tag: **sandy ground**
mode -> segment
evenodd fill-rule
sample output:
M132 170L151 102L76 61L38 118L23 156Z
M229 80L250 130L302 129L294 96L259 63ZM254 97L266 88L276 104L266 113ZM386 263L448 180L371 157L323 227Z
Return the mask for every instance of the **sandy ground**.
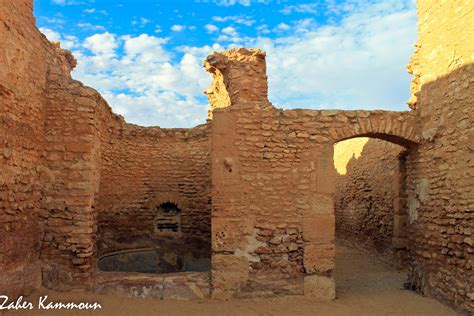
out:
M80 293L57 293L49 291L42 291L39 295L48 295L50 300L71 301L99 301L104 308L99 311L53 311L37 310L17 312L0 312L0 315L131 315L273 315L423 315L457 315L453 310L432 299L420 296L413 292L401 289L405 278L405 274L357 250L338 244L336 269L337 299L331 302L313 302L300 297L288 297L273 299L257 299L231 300L222 302L209 300L203 301L186 301L141 299L109 296Z

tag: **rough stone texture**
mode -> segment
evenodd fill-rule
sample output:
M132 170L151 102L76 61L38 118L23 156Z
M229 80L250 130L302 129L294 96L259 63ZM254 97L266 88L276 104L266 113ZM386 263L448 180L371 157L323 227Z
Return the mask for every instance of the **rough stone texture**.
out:
M420 126L421 146L407 157L408 210L411 224L409 228L410 245L409 260L411 269L410 278L412 287L437 298L448 302L467 312L474 313L474 250L473 246L474 218L474 115L472 109L474 94L474 3L470 0L466 1L442 1L434 3L427 0L418 0L418 44L408 69L415 75L412 87L417 100L413 105L419 118Z
M336 298L335 285L334 279L329 277L314 275L304 277L304 286L305 296L312 299L321 300L331 300Z
M360 156L351 158L344 167L346 174L340 174L337 179L335 198L336 233L339 238L358 247L362 247L376 254L383 259L398 266L403 266L405 258L406 228L408 217L406 210L404 181L405 177L404 165L405 151L403 147L387 142L375 139L370 139L359 144L354 139L340 142L335 145L335 151L351 153L358 152Z
M379 111L349 111L277 110L266 99L266 89L255 90L242 88L266 81L264 55L257 50L238 49L215 54L207 59L213 60L213 75L215 80L223 81L226 90L214 91L209 99L213 110L211 163L212 167L212 222L213 256L245 256L248 260L249 277L246 286L233 288L237 297L248 291L265 294L304 294L303 276L312 274L331 277L334 264L334 232L335 222L333 200L336 175L333 163L333 143L342 140L358 136L371 136L402 144L412 149L418 141L414 113ZM222 99L227 100L229 95L238 95L238 99L230 99L229 107L221 107ZM222 285L214 283L214 292ZM228 272L219 270L219 276ZM228 294L231 289L226 286L225 290ZM242 75L248 70L247 76Z
M209 157L210 147L208 135L209 126L204 125L191 129L175 129L143 128L126 124L119 126L110 123L107 135L103 136L101 150L101 175L98 202L98 250L100 255L113 251L146 247L155 247L163 249L163 253L170 252L178 253L179 261L187 256L210 259L210 161ZM160 203L170 202L176 204L181 211L178 216L179 222L179 232L165 234L157 231L155 221Z
M32 15L32 1L21 0L19 1L0 1L0 10L0 153L0 292L10 296L29 293L40 285L41 275L39 257L42 232L40 217L45 214L42 201L50 181L50 172L46 166L43 155L45 147L44 133L46 125L44 120L46 99L44 91L48 85L47 74L50 67L60 67L59 53L35 27L35 20Z
M94 292L102 294L122 295L132 297L163 299L202 299L210 296L210 287L209 272L203 272L199 273L193 272L173 273L158 275L147 275L136 273L102 272L97 275L96 284L93 290Z

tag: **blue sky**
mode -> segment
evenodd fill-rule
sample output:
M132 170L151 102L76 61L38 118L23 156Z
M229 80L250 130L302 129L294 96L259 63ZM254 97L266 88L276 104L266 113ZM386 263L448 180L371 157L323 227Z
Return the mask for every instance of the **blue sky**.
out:
M141 0L35 0L35 11L38 27L52 41L60 41L63 48L70 49L78 61L73 77L96 89L103 95L115 112L123 115L128 122L147 126L158 125L164 127L190 127L205 122L208 104L203 92L211 82L211 77L202 68L202 61L211 51L243 46L260 48L267 51L267 68L269 79L269 97L275 106L281 108L407 110L406 102L409 98L410 77L405 70L416 40L416 8L414 0L332 0L310 1L256 0L186 0L163 1Z

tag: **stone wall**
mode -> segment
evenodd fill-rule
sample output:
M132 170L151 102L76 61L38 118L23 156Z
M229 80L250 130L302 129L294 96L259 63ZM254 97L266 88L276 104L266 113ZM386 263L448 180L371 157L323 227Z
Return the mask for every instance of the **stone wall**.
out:
M35 28L35 20L32 15L32 1L20 0L18 1L1 1L0 12L0 164L0 293L11 296L29 293L40 285L41 274L40 270L39 253L41 243L42 229L39 217L45 215L41 203L45 190L49 183L48 171L45 167L43 156L45 144L44 140L45 116L44 105L46 101L44 90L47 85L47 73L50 66L60 61L54 57L54 49L42 34Z
M474 5L474 1L440 1L435 4L428 0L418 0L418 14L419 18L418 31L419 35L417 47L409 66L409 71L414 74L412 106L417 114L420 123L422 144L407 160L407 167L409 191L408 202L411 252L409 261L411 268L410 279L413 288L448 302L465 311L474 312L474 245L473 241L474 225L474 115L472 109L474 94Z
M411 113L380 111L346 111L276 110L266 98L266 89L251 89L253 83L266 84L264 53L257 50L237 49L210 56L206 65L220 85L213 83L211 87L226 86L211 93L210 101L213 108L212 147L212 229L213 245L212 272L214 297L246 296L248 292L263 294L303 294L319 298L333 298L335 294L332 273L334 266L334 216L333 197L336 177L333 162L333 142L358 136L370 136L388 140L412 147L417 142L414 117ZM230 99L229 107L221 107L222 100Z
M0 291L10 295L27 294L41 285L60 290L92 288L96 285L97 233L101 237L116 233L115 241L135 238L130 227L153 227L153 221L146 223L154 214L146 213L145 203L169 201L178 204L182 210L179 240L167 247L184 246L210 257L210 180L208 126L201 126L194 129L175 129L143 128L128 124L120 117L114 114L98 92L71 79L70 72L76 62L70 53L49 42L37 29L32 14L32 1L6 1L0 8L2 40L0 54L1 140L0 216L2 244L0 250ZM113 250L131 247L127 242L111 243ZM167 240L160 235L159 241Z
M211 210L210 191L210 144L208 136L209 125L204 125L191 129L172 129L146 128L130 125L115 126L109 123L111 127L101 142L100 187L98 198L98 256L109 252L147 247L155 247L162 253L168 253L178 256L180 260L186 257L197 258L210 258L210 214ZM176 231L160 231L157 227L159 206L167 201L176 205L180 211L175 217Z
M405 193L401 181L405 178L404 169L399 158L404 158L405 148L385 141L374 139L363 139L361 144L357 138L336 143L335 148L335 164L339 152L350 154L337 178L335 196L336 236L345 242L357 247L361 247L390 263L399 266L403 266L405 251L399 252L400 246L407 246L398 244L400 235L405 228L406 223L402 221L396 211L396 203ZM351 156L357 152L358 156Z

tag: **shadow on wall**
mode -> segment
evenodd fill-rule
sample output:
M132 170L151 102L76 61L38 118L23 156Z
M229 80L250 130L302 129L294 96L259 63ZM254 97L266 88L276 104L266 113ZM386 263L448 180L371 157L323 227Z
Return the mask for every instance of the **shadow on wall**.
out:
M409 281L411 288L453 305L460 311L474 313L474 274L472 264L474 258L472 233L474 232L474 196L472 192L474 185L474 118L472 108L474 97L474 64L470 63L458 68L449 73L421 86L421 90L416 94L417 98L416 110L421 128L421 146L408 157L406 166L407 174L407 196L409 219L408 228L409 248Z

